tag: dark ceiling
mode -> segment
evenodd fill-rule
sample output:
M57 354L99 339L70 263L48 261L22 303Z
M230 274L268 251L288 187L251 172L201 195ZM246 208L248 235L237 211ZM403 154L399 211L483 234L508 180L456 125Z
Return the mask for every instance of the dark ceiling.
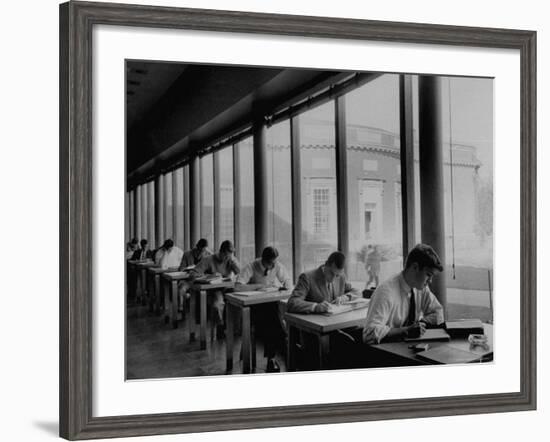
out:
M254 119L281 109L295 102L297 97L305 98L332 84L350 76L349 72L302 69L187 64L141 61L127 61L126 71L127 117L127 171L129 181L137 182L166 168L185 157L249 126Z

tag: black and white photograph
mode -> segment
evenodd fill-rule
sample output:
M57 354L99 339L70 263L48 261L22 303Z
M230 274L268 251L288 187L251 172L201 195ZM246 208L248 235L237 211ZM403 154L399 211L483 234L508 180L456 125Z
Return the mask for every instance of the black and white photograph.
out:
M494 78L482 77L219 64L208 64L126 59L125 64L125 186L125 294L125 344L126 381L136 380L244 374L254 375L323 370L389 369L444 364L491 364L495 356L493 349L494 309L500 294L493 292Z
M550 216L549 129L550 22L543 2L392 0L380 2L293 0L33 0L6 3L2 28L2 218L2 350L0 439L5 441L108 440L181 442L406 441L419 437L450 442L543 440L550 418L550 388L545 375L550 368L549 282L544 273L550 258Z

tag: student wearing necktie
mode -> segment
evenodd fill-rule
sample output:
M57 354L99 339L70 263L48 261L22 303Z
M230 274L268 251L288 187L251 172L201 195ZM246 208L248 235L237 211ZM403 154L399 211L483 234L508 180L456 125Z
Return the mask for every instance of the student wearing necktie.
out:
M266 288L273 287L283 290L288 290L292 288L292 281L289 274L284 266L278 259L279 253L275 247L269 246L263 249L261 257L253 261L244 267L237 277L237 288L239 284L249 284L256 285L260 288ZM282 319L279 315L278 303L267 303L254 306L252 310L252 321L254 324L257 336L259 336L263 339L265 347L265 356L267 359L266 372L280 372L280 367L276 357L276 353L284 353L284 345L285 333L281 325Z
M142 261L148 259L152 259L152 253L150 249L148 247L148 243L147 239L142 239L140 242L140 248L136 249L132 257L133 260L137 260Z
M427 325L437 326L444 322L443 308L429 288L429 284L434 276L444 269L437 254L429 245L419 244L412 249L407 258L405 267L403 271L380 284L374 292L370 302L363 334L363 341L368 344L377 344L385 340L398 339L406 337L417 337L423 334Z
M348 283L344 272L345 264L345 255L340 252L333 252L328 258L325 264L316 269L301 274L290 298L287 307L288 311L292 313L323 313L327 312L331 303L338 304L360 297L359 291L355 289Z
M287 311L291 313L313 314L320 313L326 313L329 309L331 304L341 304L360 297L360 293L347 282L344 270L346 257L343 253L338 251L332 253L324 264L317 269L302 273L299 277L295 287L287 305ZM361 329L348 328L343 330L337 330L330 333L330 348L328 365L332 368L352 368L355 364L356 345L360 339ZM301 336L302 340L303 368L310 369L315 367L309 367L315 359L316 340L310 335L303 333Z

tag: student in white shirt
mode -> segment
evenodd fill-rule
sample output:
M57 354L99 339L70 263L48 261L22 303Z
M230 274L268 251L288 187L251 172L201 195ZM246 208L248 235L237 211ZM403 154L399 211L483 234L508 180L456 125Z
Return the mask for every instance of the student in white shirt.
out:
M240 273L240 263L234 255L235 249L233 244L230 240L226 240L221 243L219 251L215 254L204 257L200 261L191 272L196 277L206 275L214 275L224 277L228 277L232 279ZM221 339L225 337L224 324L224 309L225 305L223 293L223 290L215 290L212 297L213 299L212 308L213 320L216 325L216 333L217 339Z
M286 269L278 260L279 253L276 248L269 246L263 249L261 258L256 259L244 267L237 277L237 291L239 284L252 284L257 285L262 288L274 287L288 290L292 288L292 281ZM280 367L275 357L277 352L283 352L285 333L282 327L281 320L277 303L265 303L254 307L252 310L252 318L256 331L256 335L263 337L265 348L265 355L267 359L267 367L266 372L280 372Z
M162 252L159 256L159 250L155 256L155 261L157 261L157 257L159 257L158 263L162 269L166 269L171 268L177 269L179 267L181 260L183 256L183 251L179 247L175 246L173 240L167 239L161 248Z
M427 325L438 325L444 322L443 308L428 286L434 276L443 270L441 262L435 251L429 245L419 244L411 250L406 260L405 269L379 285L374 292L369 305L366 322L363 332L363 341L368 344L377 344L384 340L399 339L409 336L416 337L423 334Z

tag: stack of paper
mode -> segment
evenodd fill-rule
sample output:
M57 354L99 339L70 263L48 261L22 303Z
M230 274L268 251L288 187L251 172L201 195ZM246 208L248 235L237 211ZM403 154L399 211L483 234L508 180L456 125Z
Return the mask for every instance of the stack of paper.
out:
M278 288L274 287L266 287L268 288L263 288L256 290L254 290L234 291L233 294L241 296L263 295L270 293L276 293L279 291Z
M178 277L186 278L189 277L189 273L187 272L177 271L173 271L175 272L168 272L171 276Z
M202 284L219 284L225 281L226 279L220 276L209 275L205 275L195 279L196 284L197 283Z
M329 310L323 314L330 315L328 316L344 313L355 310L367 307L369 303L368 299L361 298L357 298L348 302L340 304L329 304Z

